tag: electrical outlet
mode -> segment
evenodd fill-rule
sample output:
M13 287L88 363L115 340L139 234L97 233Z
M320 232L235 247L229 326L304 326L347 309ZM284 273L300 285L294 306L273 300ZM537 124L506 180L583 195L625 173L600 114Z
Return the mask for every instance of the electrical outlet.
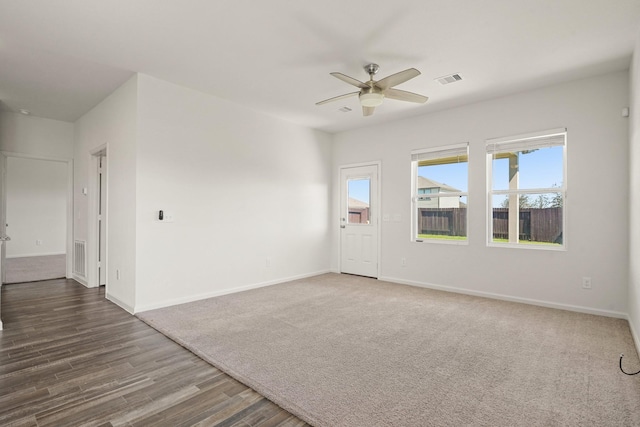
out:
M36 244L37 246L41 246L42 244L42 240L38 240L40 239L36 240Z
M592 281L591 277L583 277L582 280L582 288L585 289L592 289Z
M265 267L269 268L271 265L271 258L269 257L268 256L265 260Z
M120 280L120 270L118 269L116 269L116 279L119 280Z
M401 264L403 267L407 265L407 261L406 258L401 258Z

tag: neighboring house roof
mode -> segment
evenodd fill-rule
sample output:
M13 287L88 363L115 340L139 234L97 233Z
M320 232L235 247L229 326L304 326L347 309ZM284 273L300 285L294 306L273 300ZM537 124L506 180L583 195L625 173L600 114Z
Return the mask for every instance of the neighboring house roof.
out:
M369 204L365 202L353 198L349 198L348 201L348 207L351 208L360 208L364 209L365 208L369 208Z
M418 176L418 189L425 188L440 188L440 192L459 192L462 190L457 189L446 184L442 183L420 176Z

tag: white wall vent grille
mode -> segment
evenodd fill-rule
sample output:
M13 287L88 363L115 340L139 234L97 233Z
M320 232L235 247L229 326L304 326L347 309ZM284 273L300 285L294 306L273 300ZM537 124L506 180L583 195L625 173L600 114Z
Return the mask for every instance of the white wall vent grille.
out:
M434 79L437 81L441 84L444 85L456 82L462 80L462 77L457 73L445 76Z
M86 241L76 240L74 242L73 265L73 273L81 277L86 277Z

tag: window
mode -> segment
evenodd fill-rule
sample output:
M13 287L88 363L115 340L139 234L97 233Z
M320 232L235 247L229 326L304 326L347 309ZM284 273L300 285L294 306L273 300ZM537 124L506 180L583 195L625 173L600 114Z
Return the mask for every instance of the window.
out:
M349 179L347 182L348 204L348 224L370 224L370 178Z
M566 185L566 129L558 129L540 133L488 140L487 145L488 203L489 208L488 219L488 242L492 245L502 245L544 249L562 249L566 246L564 237Z
M458 145L421 150L412 151L412 240L416 241L453 242L467 242L468 173L468 143Z

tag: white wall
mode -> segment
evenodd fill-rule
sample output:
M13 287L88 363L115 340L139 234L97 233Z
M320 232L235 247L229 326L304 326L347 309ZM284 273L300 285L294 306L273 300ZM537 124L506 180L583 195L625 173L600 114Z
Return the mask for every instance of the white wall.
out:
M172 304L327 271L330 261L329 219L331 168L331 136L291 124L205 94L187 89L144 75L139 75L139 137L137 147L137 240L136 311ZM174 223L160 223L155 219L159 209L174 215ZM111 262L110 271L118 266Z
M340 165L375 160L382 160L382 214L400 215L401 222L383 222L381 229L381 278L426 286L432 286L478 294L485 294L623 317L627 311L629 194L628 139L628 119L621 118L621 109L629 104L628 72L619 72L589 79L577 81L390 123L342 133L335 136L333 159L335 177ZM560 127L568 128L568 184L566 241L569 249L565 252L486 247L485 139L513 135ZM410 150L470 142L469 187L469 245L460 245L410 242ZM338 249L338 186L334 183L333 234L334 248ZM593 277L593 290L581 290L582 276ZM339 269L339 258L336 250L332 259L332 268ZM407 266L401 266L401 258L407 258ZM597 224L609 224L601 229Z
M7 225L6 232L13 239L6 244L6 254L7 258L16 257L61 254L66 254L67 194L67 163L19 157L7 157L6 165Z
M107 281L107 297L129 311L133 311L135 304L136 244L135 236L136 228L136 154L137 132L137 76L134 76L122 86L75 123L74 178L74 238L87 241L88 260L94 258L97 247L96 228L90 217L95 216L95 178L97 174L92 153L97 149L106 145L108 160L108 201L107 224L108 242L107 255L109 267ZM92 286L97 285L97 267L89 263L87 273L87 285ZM112 265L117 265L121 271L120 280L116 279ZM82 188L88 188L88 195L82 195Z
M629 320L638 351L640 352L640 32L637 39L630 73L631 87L630 128L630 176L629 207L630 229L629 234L630 238L629 255L629 283L628 304Z
M0 150L4 151L38 156L69 159L73 158L73 124L66 122L9 112L0 112Z

